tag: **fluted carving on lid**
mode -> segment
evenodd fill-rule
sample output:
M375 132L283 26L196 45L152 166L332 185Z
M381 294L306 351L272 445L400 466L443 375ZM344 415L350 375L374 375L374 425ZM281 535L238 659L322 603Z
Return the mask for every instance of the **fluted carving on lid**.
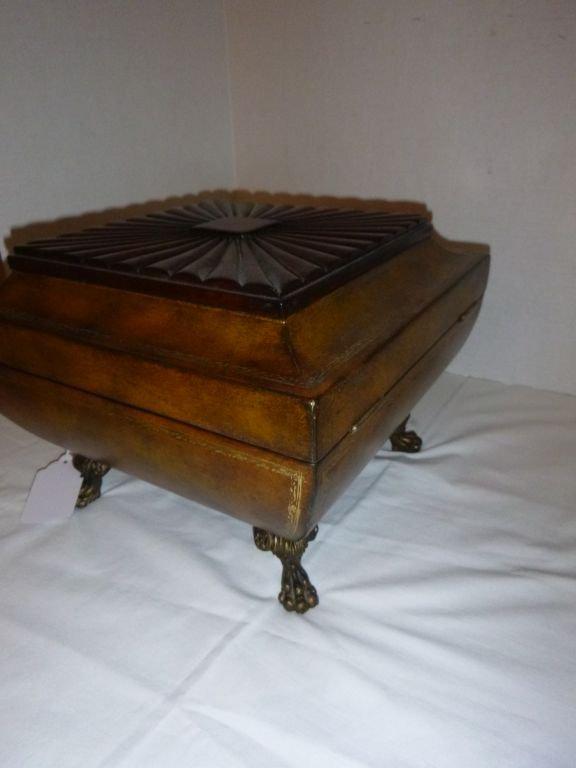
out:
M58 262L76 267L85 273L108 271L127 275L223 290L276 300L304 287L315 283L365 257L386 250L386 246L414 230L427 225L424 219L416 215L374 211L330 209L223 200L202 200L196 204L110 224L105 226L17 247L14 254L32 260Z

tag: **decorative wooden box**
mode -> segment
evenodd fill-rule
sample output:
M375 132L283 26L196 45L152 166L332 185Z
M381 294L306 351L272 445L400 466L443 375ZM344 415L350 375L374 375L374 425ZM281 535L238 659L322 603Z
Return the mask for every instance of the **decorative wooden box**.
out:
M12 272L0 287L0 411L24 428L76 452L75 462L84 477L80 506L98 497L102 475L110 465L233 515L255 526L255 544L278 555L284 564L280 600L287 609L302 612L317 603L317 595L299 561L322 516L389 436L396 450L419 450L419 438L404 428L409 411L462 345L475 321L487 280L489 256L443 248L425 216L384 210L318 208L232 199L200 200L196 204L15 248L8 261Z

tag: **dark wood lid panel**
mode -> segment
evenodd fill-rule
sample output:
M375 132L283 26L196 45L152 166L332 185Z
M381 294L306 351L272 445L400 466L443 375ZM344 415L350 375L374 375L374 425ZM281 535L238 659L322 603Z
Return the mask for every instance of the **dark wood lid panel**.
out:
M197 204L111 224L16 247L9 259L10 266L16 271L44 274L245 311L279 315L292 312L428 236L432 230L426 218L413 214L266 204L249 201L203 200Z

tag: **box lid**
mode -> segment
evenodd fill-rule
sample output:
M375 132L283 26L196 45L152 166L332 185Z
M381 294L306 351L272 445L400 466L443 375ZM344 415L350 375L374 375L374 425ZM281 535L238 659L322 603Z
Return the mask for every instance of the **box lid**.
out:
M286 316L429 236L431 227L427 219L417 214L334 208L320 208L248 201L205 199L195 204L57 237L16 247L8 262L13 270L66 278L196 303L279 317Z
M106 348L199 374L313 398L353 370L479 265L485 255L449 249L435 236L426 214L391 209L390 204L359 201L326 207L292 201L279 194L238 201L233 192L228 199L197 199L187 206L16 247L9 261L14 272L0 286L0 322L79 342L85 347ZM18 366L31 371L32 362L19 361Z

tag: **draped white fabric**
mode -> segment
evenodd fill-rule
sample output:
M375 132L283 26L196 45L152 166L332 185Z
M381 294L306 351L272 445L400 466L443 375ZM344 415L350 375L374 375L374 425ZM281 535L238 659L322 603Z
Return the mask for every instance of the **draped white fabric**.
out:
M320 606L303 617L286 614L276 601L280 572L279 561L253 547L249 526L115 471L105 478L103 498L64 524L21 526L19 517L34 471L61 452L4 420L0 421L0 765L4 768L212 768L308 766L318 768L573 768L576 764L576 398L446 374L417 408L413 422L425 441L421 455L383 454L373 461L324 520L303 561L320 594Z

